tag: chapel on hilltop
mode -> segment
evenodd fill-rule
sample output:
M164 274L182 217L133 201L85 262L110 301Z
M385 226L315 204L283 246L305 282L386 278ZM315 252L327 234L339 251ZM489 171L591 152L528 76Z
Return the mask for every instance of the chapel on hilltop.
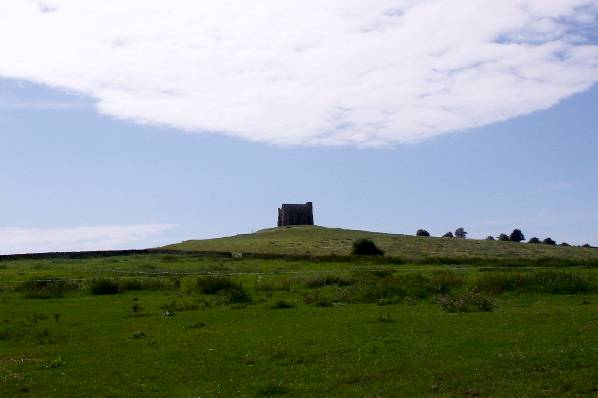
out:
M282 204L278 211L278 227L293 225L314 225L313 214L313 207L312 202L307 202L304 204Z

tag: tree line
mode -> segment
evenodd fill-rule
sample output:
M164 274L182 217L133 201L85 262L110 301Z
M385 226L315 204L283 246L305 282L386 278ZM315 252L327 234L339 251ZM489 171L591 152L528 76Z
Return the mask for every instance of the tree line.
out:
M496 237L490 236L486 237L486 240L495 241L493 240L515 242L519 243L525 241L526 239L523 233L520 229L514 229L509 236L503 232ZM450 231L441 236L444 238L451 238L466 239L468 232L465 231L463 227L455 229L454 233ZM536 244L555 245L558 243L550 237L547 237L541 240L537 237L532 237L526 242L530 244ZM424 229L418 229L415 236L422 237L431 237L430 233ZM561 242L560 246L572 246L565 242ZM580 247L593 247L588 244L585 244Z

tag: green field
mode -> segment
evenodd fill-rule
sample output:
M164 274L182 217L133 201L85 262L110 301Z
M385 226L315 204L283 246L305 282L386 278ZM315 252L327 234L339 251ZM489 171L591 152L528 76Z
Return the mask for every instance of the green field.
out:
M510 243L466 241L375 235L375 240L388 251L414 261L357 258L321 259L283 258L231 258L196 254L151 254L79 259L57 258L0 261L0 397L373 397L422 396L445 397L598 397L598 271L594 249L550 247ZM200 250L277 253L307 254L347 254L352 239L365 233L328 229L291 228L219 240L191 241L173 247ZM567 259L558 266L544 266L531 260L530 266L508 266L509 260L498 265L493 259L546 258ZM475 264L452 262L445 264L424 261L435 256L478 259Z

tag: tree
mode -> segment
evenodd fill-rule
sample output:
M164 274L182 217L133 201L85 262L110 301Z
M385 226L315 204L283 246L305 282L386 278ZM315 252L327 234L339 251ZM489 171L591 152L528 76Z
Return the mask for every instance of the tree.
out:
M567 242L563 242L559 245L562 246L566 247L570 246Z
M537 244L541 243L540 239L536 237L533 237L529 239L528 243L533 244Z
M467 233L462 226L455 231L455 237L463 239L466 239Z
M498 240L501 241L508 241L510 240L508 235L504 234L506 233L502 233L498 236Z
M550 245L556 245L556 242L552 239L549 237L545 238L542 242L543 244Z
M352 254L357 255L382 255L385 253L379 249L371 239L361 238L353 242Z
M448 232L441 237L445 238L452 238L454 237L453 233L449 231L450 232Z
M418 229L416 233L416 236L423 237L430 237L430 235L428 231L423 229Z
M486 240L493 241L496 239L492 236L488 236L487 235Z
M520 242L526 239L525 238L521 230L517 229L514 229L509 238L510 241L519 242Z

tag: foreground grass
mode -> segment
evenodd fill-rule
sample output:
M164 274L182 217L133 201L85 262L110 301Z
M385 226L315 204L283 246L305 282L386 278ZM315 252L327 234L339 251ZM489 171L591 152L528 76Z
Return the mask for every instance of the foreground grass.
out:
M291 397L498 396L595 396L598 392L598 270L590 267L564 270L536 269L494 269L490 267L338 263L274 260L240 260L178 255L145 255L81 260L25 260L1 262L0 273L0 396L172 397L287 396ZM493 301L495 310L449 313L436 303L441 292L458 295L477 287ZM206 285L210 278L193 274L230 274L231 286L241 284L251 297L251 302L226 303L217 295L202 294L197 287ZM25 298L22 282L33 278L71 278L78 289L65 291L63 296L40 299ZM102 278L125 286L124 281L159 280L165 283L141 283L142 289L110 295L92 295L89 284ZM546 279L545 275L557 277L551 286L533 284ZM390 285L393 295L381 296ZM372 300L366 292L378 293Z
M190 240L164 247L172 250L229 251L240 253L265 253L307 255L349 255L352 243L359 238L366 237L371 239L390 256L396 256L408 259L418 259L438 257L467 258L473 257L519 259L536 259L546 257L565 259L598 261L598 249L592 248L567 247L509 242L447 238L420 237L311 226L296 226L268 229L254 233L222 238L202 240Z

